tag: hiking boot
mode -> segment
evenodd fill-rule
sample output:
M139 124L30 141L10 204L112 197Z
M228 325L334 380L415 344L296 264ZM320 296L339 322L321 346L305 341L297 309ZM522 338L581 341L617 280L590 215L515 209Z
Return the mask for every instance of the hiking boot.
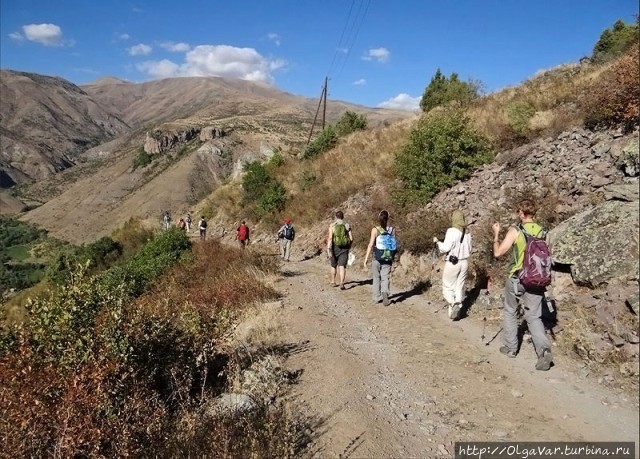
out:
M499 349L501 353L511 358L515 358L516 357L516 353L515 351L511 351L507 346L503 345Z
M552 354L550 349L545 348L539 357L535 366L536 370L544 371L548 371L550 369L552 361Z
M389 298L387 293L382 293L382 297L383 305L385 306L389 306L390 303Z
M345 286L344 285L340 285L340 290L346 290Z
M454 303L454 304L452 307L450 318L453 320L455 320L459 318L460 312L462 307L461 303Z

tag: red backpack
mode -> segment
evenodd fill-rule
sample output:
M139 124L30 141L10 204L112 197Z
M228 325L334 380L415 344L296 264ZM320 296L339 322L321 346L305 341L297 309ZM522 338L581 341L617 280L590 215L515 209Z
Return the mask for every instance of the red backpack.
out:
M526 244L524 252L523 265L518 275L520 282L523 287L531 289L538 289L546 287L551 284L551 272L552 260L550 250L544 238L533 236L527 233L522 225L518 225L518 230L521 231L525 238ZM537 236L544 234L542 230Z
M249 230L247 226L245 225L241 225L238 229L238 240L243 241L248 239L249 234Z

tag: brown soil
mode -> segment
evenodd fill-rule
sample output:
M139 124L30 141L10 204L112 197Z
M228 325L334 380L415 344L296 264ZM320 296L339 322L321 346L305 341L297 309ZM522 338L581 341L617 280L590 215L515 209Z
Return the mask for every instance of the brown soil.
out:
M539 372L534 369L535 354L531 344L525 344L515 360L499 354L500 336L487 347L481 339L482 324L472 318L453 323L437 305L428 303L426 294L414 294L396 285L392 286L394 303L386 308L371 301L370 275L359 266L349 272L345 292L328 285L328 266L320 259L287 263L283 269L285 280L281 282L285 307L283 315L287 339L294 350L288 360L289 368L303 371L289 398L312 423L308 456L316 457L452 457L455 441L637 441L639 429L637 395L614 392L585 377L572 359L557 354L551 371ZM492 337L498 329L490 324L485 335Z

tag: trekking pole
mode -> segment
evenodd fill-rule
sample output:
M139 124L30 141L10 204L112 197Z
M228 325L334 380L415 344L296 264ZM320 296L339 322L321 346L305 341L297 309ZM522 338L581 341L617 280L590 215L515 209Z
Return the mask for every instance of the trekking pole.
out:
M485 346L487 346L491 344L491 342L493 342L503 329L503 327L501 327L491 339L485 343Z

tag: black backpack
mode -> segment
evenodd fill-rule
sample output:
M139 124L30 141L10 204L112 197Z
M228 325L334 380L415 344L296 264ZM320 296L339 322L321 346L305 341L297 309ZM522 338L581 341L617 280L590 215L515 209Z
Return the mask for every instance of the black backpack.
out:
M205 220L201 220L200 224L200 228L205 229L207 228L207 222Z
M285 226L284 233L284 238L288 240L292 240L294 239L295 231L293 227L294 226Z

